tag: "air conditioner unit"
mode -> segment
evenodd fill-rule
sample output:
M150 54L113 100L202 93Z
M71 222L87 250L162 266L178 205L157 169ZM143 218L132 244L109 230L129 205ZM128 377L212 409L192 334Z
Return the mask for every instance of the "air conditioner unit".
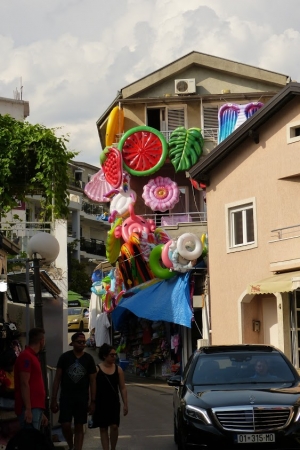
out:
M196 86L195 79L179 79L175 80L175 94L188 94L195 93L196 91Z

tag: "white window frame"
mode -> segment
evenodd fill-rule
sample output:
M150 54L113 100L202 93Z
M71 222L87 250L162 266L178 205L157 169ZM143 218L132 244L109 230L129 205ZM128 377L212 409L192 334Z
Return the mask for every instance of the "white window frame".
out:
M300 136L296 136L295 134L295 130L300 128L300 121L296 121L298 122L293 122L287 125L286 129L287 133L287 143L289 144L300 141Z
M184 127L187 128L187 105L185 104L166 105L164 104L152 105L150 106L146 104L145 109L145 119L144 124L145 122L148 126L147 119L147 110L152 109L160 109L160 128L162 128L158 131L167 132L165 131L170 131L168 127L168 110L176 110L174 109L184 110ZM162 109L166 110L165 111L165 119L163 122L162 117Z
M242 201L235 202L225 205L226 223L226 237L227 253L247 250L258 247L257 240L257 227L256 204L256 198L250 198ZM253 221L254 241L249 242L245 242L241 244L235 245L233 243L234 230L232 217L235 212L243 211L243 229L245 235L246 229L246 223L244 219L245 211L251 208L253 209Z

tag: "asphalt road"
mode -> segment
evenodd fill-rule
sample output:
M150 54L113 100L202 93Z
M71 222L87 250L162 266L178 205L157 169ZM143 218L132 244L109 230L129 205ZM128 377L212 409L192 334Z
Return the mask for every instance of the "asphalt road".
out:
M117 446L118 450L177 450L173 437L172 404L172 389L164 384L139 384L132 382L127 383L129 406L129 414L125 417L121 416L121 422L119 432L119 441ZM84 448L91 450L95 450L101 448L99 433L98 429L88 429L85 435L84 444Z
M172 400L173 388L168 386L165 380L143 379L125 373L125 377L128 394L129 412L126 417L121 415L121 420L119 432L118 450L176 450L177 448L174 442L173 435L173 417ZM98 429L87 429L84 440L84 449L97 450L101 448L100 438ZM87 352L93 355L95 362L99 362L97 351L86 347Z

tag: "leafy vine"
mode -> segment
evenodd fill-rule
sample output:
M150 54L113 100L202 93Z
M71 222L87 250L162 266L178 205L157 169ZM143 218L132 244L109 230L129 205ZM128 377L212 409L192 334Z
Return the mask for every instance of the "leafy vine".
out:
M17 201L23 201L27 195L41 195L42 216L39 220L46 221L55 218L66 218L69 212L68 205L68 164L78 153L67 150L68 136L57 137L55 133L57 129L51 129L39 124L33 125L27 122L18 121L8 115L0 115L0 177L1 181L0 190L0 214L4 214L16 206Z

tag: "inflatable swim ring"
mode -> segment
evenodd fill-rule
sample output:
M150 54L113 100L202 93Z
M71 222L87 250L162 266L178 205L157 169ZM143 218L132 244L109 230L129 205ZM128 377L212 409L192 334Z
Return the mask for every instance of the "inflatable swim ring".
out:
M202 252L202 244L200 240L195 234L191 233L185 233L180 236L179 237L177 241L177 249L180 255L184 258L191 261L196 259L199 258Z
M122 137L118 144L118 148L122 153L124 169L129 173L136 176L147 176L159 170L163 166L168 154L168 144L163 134L156 129L146 126L138 126L127 131Z
M172 240L170 240L163 246L162 251L161 257L162 261L165 266L166 267L170 269L173 268L173 262L170 260L169 255L169 248L172 243Z
M161 259L162 251L164 245L163 244L159 244L151 251L149 259L149 264L152 271L155 276L161 279L167 279L171 278L176 274L167 268L166 267L162 267L161 263Z
M106 147L110 146L117 141L116 140L117 135L123 133L124 129L124 111L117 106L112 109L112 110L109 116L106 129Z

